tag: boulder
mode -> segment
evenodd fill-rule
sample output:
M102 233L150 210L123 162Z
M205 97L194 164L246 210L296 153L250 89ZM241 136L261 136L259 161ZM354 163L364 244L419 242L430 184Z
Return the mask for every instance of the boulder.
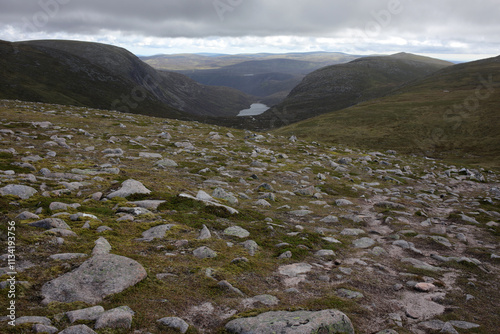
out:
M47 305L51 302L56 302L69 303L77 301L81 301L90 304L95 304L101 302L104 297L121 292L143 280L147 275L145 269L137 262L131 259L121 256L110 254L105 254L101 255L97 255L86 261L78 268L55 279L44 284L42 288L43 304Z
M28 199L38 192L37 191L37 190L29 186L19 185L10 184L6 186L1 188L0 189L0 195L4 196L7 195L11 195L20 197L22 199Z
M60 229L71 229L71 227L65 223L62 219L56 218L48 218L41 220L28 224L31 226L47 229L59 228Z
M151 191L145 187L142 183L133 179L130 179L123 182L121 188L107 195L107 198L122 197L127 197L134 194L147 194L151 193Z
M265 333L278 333L282 334L305 333L347 333L354 334L354 328L349 318L344 314L337 310L330 309L316 312L310 311L302 311L290 312L280 311L263 313L255 317L246 318L242 318L230 321L225 327L228 332L236 334Z

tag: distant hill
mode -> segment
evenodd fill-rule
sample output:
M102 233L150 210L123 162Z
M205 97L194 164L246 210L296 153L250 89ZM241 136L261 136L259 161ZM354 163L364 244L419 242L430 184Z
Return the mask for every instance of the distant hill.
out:
M106 109L114 109L149 115L190 119L194 116L235 116L240 110L249 106L254 101L251 97L234 89L223 87L210 87L204 86L178 73L157 71L126 50L121 48L103 44L73 41L47 40L13 43L0 41L0 98L16 99L83 106Z
M271 105L281 102L296 85L309 73L324 66L347 62L360 57L339 53L317 52L309 53L267 54L219 55L213 56L197 55L162 55L150 57L141 57L145 62L158 69L173 70L186 75L198 82L207 85L224 86L234 88L246 93L257 97L264 103Z
M301 83L292 90L285 100L260 117L276 127L296 122L322 114L352 106L358 103L383 96L402 85L406 83L426 76L452 64L448 62L426 57L403 53L389 56L376 56L357 59L346 64L342 64L325 67L311 73L304 78Z
M424 78L401 87L387 96L369 101L349 108L333 112L281 128L276 133L289 135L294 134L303 138L326 141L332 143L342 143L379 150L394 149L403 152L421 153L438 158L454 159L460 162L475 163L500 168L500 97L499 91L500 56L498 57L447 67Z

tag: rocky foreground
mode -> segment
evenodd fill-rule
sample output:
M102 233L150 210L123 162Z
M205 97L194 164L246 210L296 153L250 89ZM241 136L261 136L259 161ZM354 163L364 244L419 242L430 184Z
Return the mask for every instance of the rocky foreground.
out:
M0 208L2 215L1 241L7 251L8 226L15 225L15 286L10 279L9 252L1 257L0 308L5 311L12 301L9 292L15 291L15 328L8 317L1 318L0 331L7 333L428 333L496 333L500 324L500 227L500 178L495 172L458 166L416 156L402 156L393 151L370 152L303 141L200 124L90 109L0 100Z

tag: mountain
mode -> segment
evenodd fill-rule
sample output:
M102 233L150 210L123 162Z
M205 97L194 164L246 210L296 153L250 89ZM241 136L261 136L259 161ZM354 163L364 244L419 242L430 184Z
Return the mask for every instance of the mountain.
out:
M403 152L416 152L439 158L453 159L464 162L500 167L500 120L499 113L500 99L498 77L500 70L500 57L460 64L445 68L424 78L401 87L387 96L373 100L345 109L333 112L279 129L275 133L284 134L295 134L300 137L334 143L348 143L356 146L382 150L389 149L396 149Z
M234 88L246 93L257 97L264 103L271 105L281 102L296 85L309 73L325 66L350 61L359 57L339 53L317 52L310 53L266 54L208 56L194 55L164 55L141 58L147 63L158 69L174 70L187 76L200 83L207 85L224 86Z
M103 44L73 41L48 40L13 43L0 42L0 88L0 98L19 99L110 109L166 117L174 117L188 119L195 117L235 116L240 110L248 107L254 99L236 90L223 87L209 87L202 85L187 77L177 73L155 70L125 49Z
M301 83L292 90L285 100L260 117L263 121L276 127L288 124L329 112L342 109L364 101L383 96L398 87L410 81L418 79L451 65L451 63L431 58L404 53L400 53L389 56L380 56L366 57L354 60L346 64L341 64L325 67L311 73L304 78Z

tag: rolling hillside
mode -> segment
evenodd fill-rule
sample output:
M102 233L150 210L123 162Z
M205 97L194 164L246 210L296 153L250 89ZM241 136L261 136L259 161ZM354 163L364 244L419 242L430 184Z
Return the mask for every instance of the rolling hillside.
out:
M223 87L206 87L178 73L157 71L126 50L121 48L103 44L72 41L58 41L52 40L15 43L0 42L0 98L17 99L108 109L166 117L189 119L201 116L235 116L238 112L251 104L252 98L236 90Z
M500 100L499 88L500 57L451 66L441 70L425 78L402 87L386 97L369 101L349 108L333 112L276 130L280 134L295 135L313 140L321 140L333 143L344 143L378 150L395 149L404 152L422 153L432 157L456 160L462 162L477 163L493 167L500 167L500 116L499 112Z
M451 63L435 59L403 53L387 56L380 56L360 58L351 62L322 68L306 76L299 85L295 87L284 101L273 108L260 118L264 120L274 120L266 122L276 127L307 119L325 113L345 108L364 101L383 96L405 83L424 77L445 67L452 65Z

